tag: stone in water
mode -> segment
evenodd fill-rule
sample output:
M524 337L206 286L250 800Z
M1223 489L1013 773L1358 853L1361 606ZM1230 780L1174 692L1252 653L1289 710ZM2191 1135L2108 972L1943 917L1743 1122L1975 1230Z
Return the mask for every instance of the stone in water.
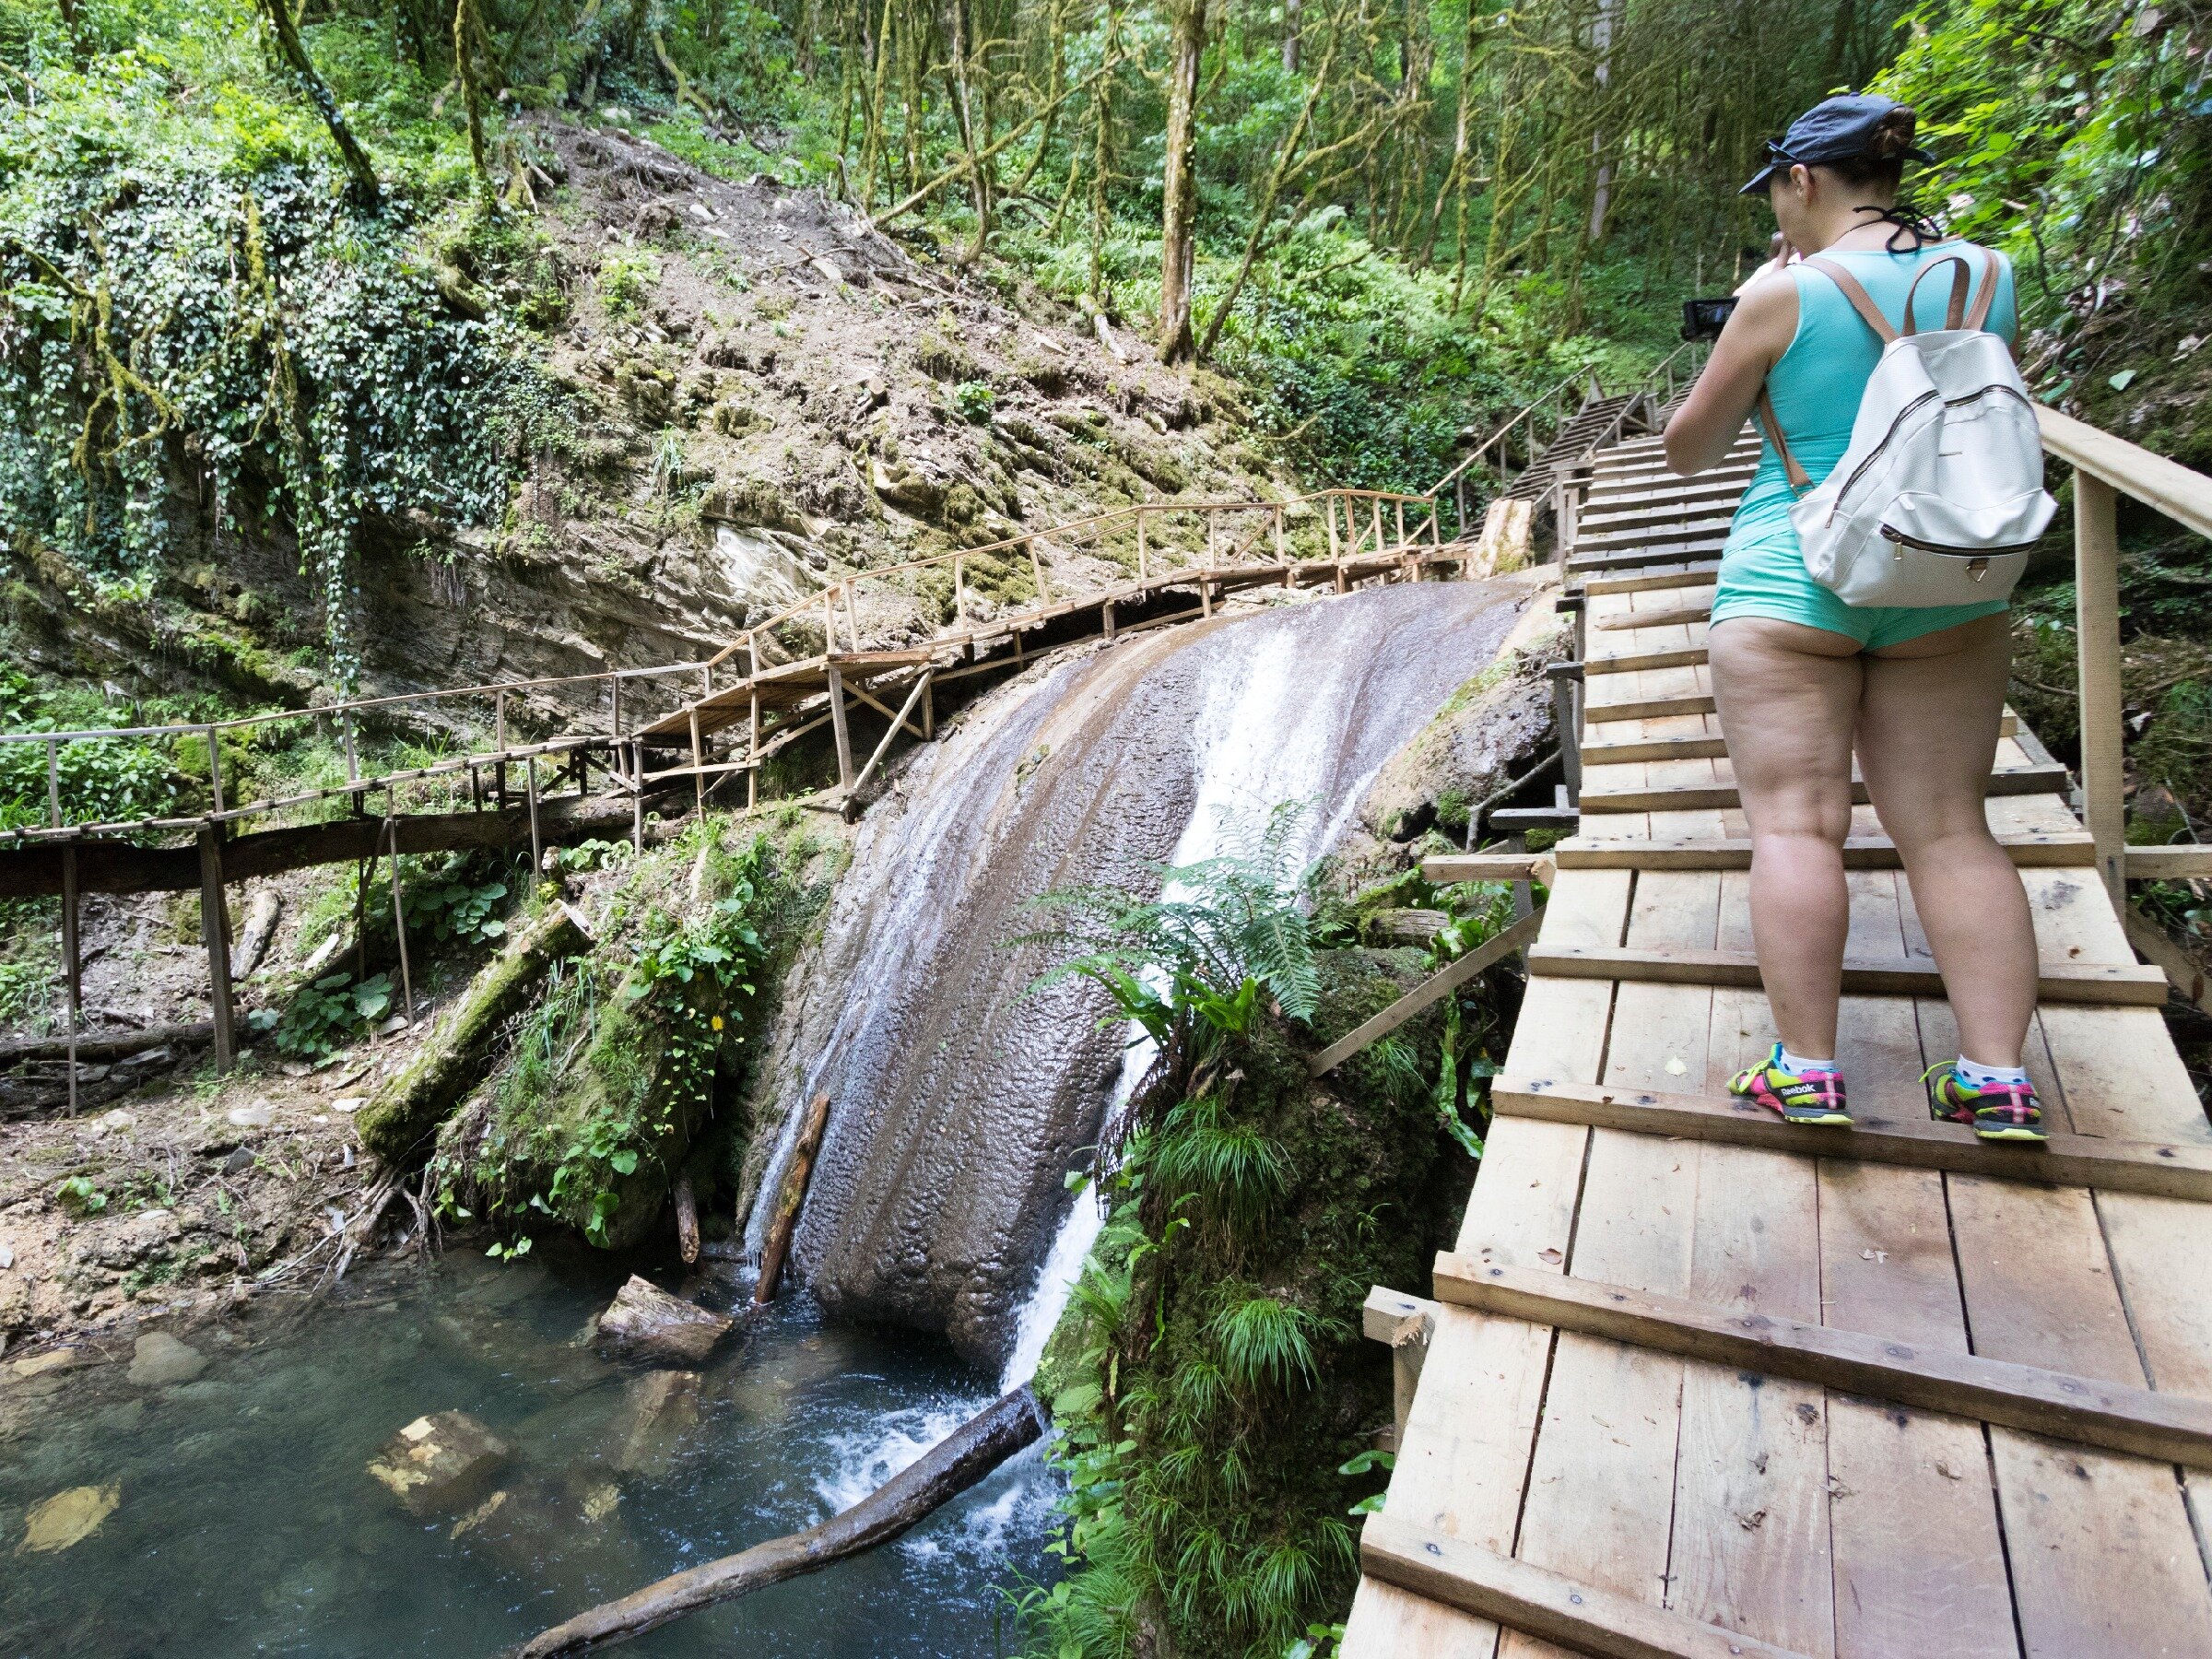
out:
M205 1370L208 1360L199 1351L168 1333L157 1332L139 1336L135 1343L134 1356L126 1375L132 1384L144 1387L158 1387L191 1382Z
M367 1465L369 1474L392 1491L410 1512L419 1515L459 1511L477 1498L509 1457L509 1448L475 1418L455 1409L418 1418L396 1433Z
M735 1322L660 1289L634 1274L598 1320L598 1340L604 1352L671 1366L692 1367L704 1360Z
M17 1553L44 1553L64 1550L96 1532L120 1503L120 1484L111 1483L101 1487L85 1486L63 1491L32 1507L29 1513L26 1535L18 1547Z

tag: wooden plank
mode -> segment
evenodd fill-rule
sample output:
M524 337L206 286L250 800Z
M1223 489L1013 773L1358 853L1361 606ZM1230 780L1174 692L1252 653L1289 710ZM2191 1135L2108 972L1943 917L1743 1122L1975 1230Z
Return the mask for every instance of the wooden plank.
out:
M1541 906L1465 956L1452 962L1309 1061L1310 1076L1321 1077L1461 985L1535 938L1541 928L1544 910Z
M1621 631L1669 626L1688 626L1708 621L1711 606L1709 601L1703 604L1649 613L1630 612L1592 623L1600 631Z
M2060 1133L2041 1146L1982 1142L1964 1125L1933 1121L1916 1098L1909 1109L1887 1110L1854 1100L1849 1130L1791 1124L1758 1105L1734 1097L1692 1095L1501 1077L1492 1086L1490 1109L1500 1117L1524 1117L1700 1141L2011 1181L2086 1186L2212 1202L2212 1147L2166 1143L2121 1141Z
M1596 978L1635 982L1721 985L1754 989L1761 983L1756 956L1748 952L1556 947L1538 944L1528 955L1531 976ZM2039 968L2039 996L2045 1001L2112 1006L2157 1006L2165 1000L2166 980L2159 970L2118 964L2045 961ZM1846 959L1842 970L1845 993L1874 995L1941 994L1942 979L1930 959Z
M1549 852L1559 869L1748 870L1754 844L1746 837L1708 840L1657 839L1641 841L1596 841L1584 835L1557 842ZM2089 864L2094 843L2078 831L2069 834L2000 834L1997 839L2018 866L2082 866ZM1841 848L1846 869L1896 869L1901 865L1895 844L1885 837L1853 836Z
M1501 853L1488 853L1436 855L1422 860L1424 878L1440 887L1467 881L1511 881L1533 879L1549 886L1557 869L1548 854Z
M2164 1462L2212 1468L2212 1403L2028 1365L1924 1348L1899 1338L1831 1329L1769 1313L1729 1314L1696 1301L1590 1280L1536 1274L1446 1253L1438 1257L1434 1278L1438 1300L1505 1318L1516 1318L1726 1366L1734 1366Z
M1742 802L1734 781L1640 788L1607 787L1593 779L1594 768L1588 772L1578 803L1584 813L1618 811L1660 811L1687 808L1738 806ZM2002 766L1991 771L1985 785L1991 794L2064 794L2072 785L2068 772L2061 764L2030 763ZM1852 786L1854 804L1869 804L1870 798L1864 782L1854 776Z
M1720 1629L1382 1513L1370 1517L1361 1534L1362 1571L1413 1592L1602 1659L1804 1659L1804 1655Z
M1598 675L1630 672L1651 669L1701 665L1707 661L1707 649L1702 643L1672 647L1606 653L1593 653L1584 661L1585 673Z
M1596 596L1669 589L1712 587L1718 573L1717 560L1689 561L1676 569L1591 577L1581 584L1587 595Z
M2173 880L2212 877L2212 845L2178 845L2151 847L2129 846L2124 853L2125 874L2128 880Z

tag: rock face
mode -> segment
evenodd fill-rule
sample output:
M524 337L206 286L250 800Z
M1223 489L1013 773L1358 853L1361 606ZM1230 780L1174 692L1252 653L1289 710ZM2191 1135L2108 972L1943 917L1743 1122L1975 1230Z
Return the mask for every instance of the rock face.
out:
M475 1418L455 1409L417 1418L396 1433L367 1465L369 1474L390 1490L412 1514L426 1515L462 1512L480 1497L510 1455L508 1446Z
M758 1121L794 1125L791 1106L826 1090L835 1104L793 1252L796 1272L835 1314L943 1330L971 1360L1003 1360L1047 1248L1070 1205L1062 1177L1088 1159L1123 1065L1123 1038L1101 994L1079 981L1029 994L1054 959L1042 947L1006 944L1041 927L1035 898L1075 883L1157 886L1156 865L1220 849L1224 812L1250 830L1277 801L1314 804L1293 856L1314 856L1335 840L1373 774L1495 651L1515 618L1520 584L1399 585L1128 641L1007 688L916 759L902 778L903 817L888 801L865 820L818 958L799 964L812 983L843 988L796 1007L763 1068L781 1087ZM782 1150L763 1133L755 1143L780 1148L759 1175L772 1191Z
M612 1356L677 1367L691 1367L702 1363L733 1327L735 1321L659 1289L633 1274L598 1320L597 1339L601 1350Z
M166 1386L194 1381L206 1368L208 1360L199 1351L167 1333L157 1332L139 1336L135 1343L134 1356L126 1375L131 1384L146 1387Z

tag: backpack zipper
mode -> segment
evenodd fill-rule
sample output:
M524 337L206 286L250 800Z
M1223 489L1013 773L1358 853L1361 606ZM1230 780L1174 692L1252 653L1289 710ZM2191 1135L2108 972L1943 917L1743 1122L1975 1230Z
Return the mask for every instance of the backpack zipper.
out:
M1850 491L1881 456L1902 425L1910 417L1931 402L1940 400L1940 392L1932 390L1919 395L1899 410L1883 438L1847 478L1832 503L1828 524L1831 525Z
M1942 556L1984 560L1991 558L2030 550L2039 544L2033 541L1991 547L1964 547L1935 543L1911 535L1886 524L1880 526L1880 535L1893 543Z

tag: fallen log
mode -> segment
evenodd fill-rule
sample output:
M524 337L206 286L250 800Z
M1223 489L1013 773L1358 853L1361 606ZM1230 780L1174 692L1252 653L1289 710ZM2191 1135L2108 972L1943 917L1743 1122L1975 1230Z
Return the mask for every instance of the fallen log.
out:
M159 1047L206 1047L213 1041L212 1021L154 1026L109 1037L79 1036L75 1044L75 1056L81 1063L112 1063ZM0 1069L31 1060L65 1060L72 1051L68 1038L16 1040L0 1044Z
M266 952L281 912L281 896L274 888L263 888L254 897L242 928L231 951L230 972L234 980L242 980L255 971Z
M1045 1417L1029 1384L1007 1393L869 1496L816 1526L667 1577L618 1600L590 1608L513 1650L513 1659L559 1659L625 1641L699 1610L820 1569L901 1535L1041 1436Z
M479 1058L500 1025L523 1005L532 988L556 959L589 947L592 939L575 911L559 903L482 971L406 1068L382 1086L356 1118L361 1146L388 1163L401 1166L420 1149L477 1077Z
M824 1135L830 1101L827 1092L815 1097L804 1120L767 1229L759 1274L752 1299L757 1307L772 1301L810 1180L811 1170Z
M689 1174L683 1171L677 1178L673 1195L681 1257L687 1265L695 1265L700 1257L701 1242L695 1194Z

